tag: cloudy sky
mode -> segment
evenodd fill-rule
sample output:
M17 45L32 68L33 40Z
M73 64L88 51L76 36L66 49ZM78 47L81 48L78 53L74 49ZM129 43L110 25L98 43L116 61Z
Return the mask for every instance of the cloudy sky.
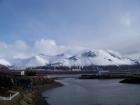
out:
M0 57L6 56L23 57L29 55L37 53L44 53L53 54L59 51L61 52L70 49L80 49L84 48L99 49L109 49L117 51L124 54L136 53L140 51L140 0L0 0Z

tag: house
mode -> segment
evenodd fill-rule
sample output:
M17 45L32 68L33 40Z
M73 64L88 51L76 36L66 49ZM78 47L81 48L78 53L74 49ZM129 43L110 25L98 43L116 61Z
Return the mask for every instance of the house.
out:
M11 70L11 74L13 75L20 76L24 76L25 75L25 71L23 70Z
M25 71L22 71L20 72L22 77L23 76L25 75Z

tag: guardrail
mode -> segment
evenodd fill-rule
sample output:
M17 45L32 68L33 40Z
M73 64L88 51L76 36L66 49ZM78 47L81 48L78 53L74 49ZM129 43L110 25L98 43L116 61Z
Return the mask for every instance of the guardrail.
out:
M14 93L16 94L11 95L11 93L9 97L6 97L0 96L0 100L4 100L7 101L11 100L18 95L19 95L19 92L14 91L10 91L8 92Z

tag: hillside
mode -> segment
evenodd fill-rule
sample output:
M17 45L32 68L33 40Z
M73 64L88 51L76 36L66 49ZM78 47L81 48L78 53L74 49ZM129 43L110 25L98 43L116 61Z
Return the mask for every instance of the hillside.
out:
M52 56L44 54L40 54L26 59L13 59L12 62L13 68L18 69L23 69L31 67L45 66L49 65L57 67L62 66L72 67L73 66L84 66L97 65L101 66L114 65L118 66L119 65L131 65L140 64L135 60L133 60L129 58L124 57L118 53L110 50L84 50L75 54L63 53Z

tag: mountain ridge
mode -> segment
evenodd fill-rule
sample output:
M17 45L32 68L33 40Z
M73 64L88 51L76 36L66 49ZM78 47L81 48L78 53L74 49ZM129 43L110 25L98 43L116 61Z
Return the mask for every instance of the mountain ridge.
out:
M35 56L25 59L15 59L12 61L13 67L13 68L18 69L23 69L32 67L45 66L49 65L56 66L69 66L67 67L76 66L81 66L98 65L130 65L138 64L138 62L129 58L123 56L117 52L115 52L111 50L84 50L74 54L64 53L58 54L53 56L44 54L39 54Z

